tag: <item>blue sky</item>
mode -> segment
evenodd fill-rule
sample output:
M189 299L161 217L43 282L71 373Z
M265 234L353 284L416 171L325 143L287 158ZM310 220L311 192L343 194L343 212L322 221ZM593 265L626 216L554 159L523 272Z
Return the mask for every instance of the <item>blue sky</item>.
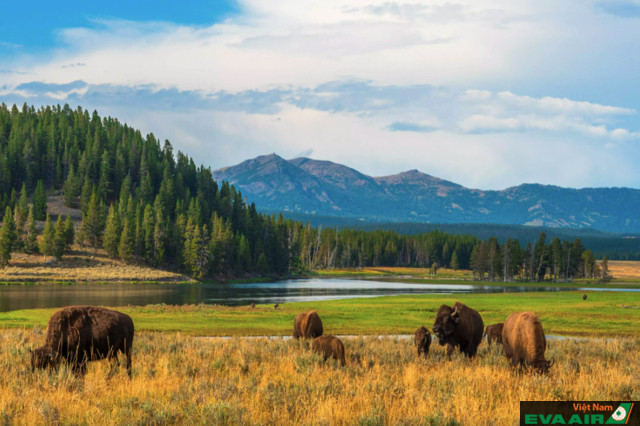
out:
M529 181L570 187L621 186L640 188L640 85L636 84L640 75L640 1L529 0L436 0L428 2L373 0L283 0L276 2L241 0L234 2L205 1L175 2L45 2L4 4L0 20L0 102L11 103L80 105L170 140L176 147L215 169L273 151L288 159L300 154L341 163L375 176L415 169L471 187L497 190Z

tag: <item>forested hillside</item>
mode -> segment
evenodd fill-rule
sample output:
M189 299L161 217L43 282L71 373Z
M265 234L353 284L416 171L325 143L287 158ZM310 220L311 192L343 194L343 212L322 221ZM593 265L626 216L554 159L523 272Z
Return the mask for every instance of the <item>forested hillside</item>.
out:
M0 114L0 212L5 212L0 237L0 266L8 264L12 250L63 256L73 241L106 250L112 257L184 272L196 278L241 276L247 273L282 276L320 268L372 266L417 266L473 268L479 277L541 279L552 276L565 278L597 274L594 256L578 241L562 242L558 239L546 245L543 234L537 245L523 248L517 240L508 240L501 247L495 237L483 242L469 235L450 235L435 231L409 236L390 231L365 231L316 228L279 216L259 214L254 204L248 204L234 187L214 180L211 169L200 165L181 152L174 153L170 141L160 141L152 133L146 136L113 118L104 118L81 108L59 107L8 107L2 103ZM46 195L62 194L66 205L81 208L82 223L74 229L71 219L58 218L55 228L47 213Z

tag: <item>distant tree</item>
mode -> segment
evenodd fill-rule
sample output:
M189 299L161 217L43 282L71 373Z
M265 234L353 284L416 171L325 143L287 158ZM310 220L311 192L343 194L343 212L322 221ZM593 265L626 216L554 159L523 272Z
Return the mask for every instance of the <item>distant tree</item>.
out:
M135 231L134 224L131 224L129 218L125 217L124 223L122 229L118 250L119 257L126 262L132 262L135 251Z
M66 237L65 232L64 223L62 219L62 215L59 215L57 219L56 224L54 230L54 241L53 254L58 260L62 259L66 246Z
M16 228L13 214L10 207L8 205L5 210L5 214L3 218L2 228L0 228L0 269L4 268L8 265L16 238Z
M38 180L33 197L34 214L35 220L45 220L47 212L47 198L45 192L44 185L42 180Z
M68 173L67 178L63 184L64 200L65 205L69 207L78 207L77 198L80 194L80 188L79 181L78 177L76 177L73 164L70 164Z
M51 256L55 255L55 231L50 218L49 214L46 214L45 224L42 239L40 243L40 252L45 256Z
M609 273L608 262L607 256L603 256L601 263L600 271L601 275L601 279L604 280L608 278L609 277Z
M108 254L113 257L118 257L118 252L121 232L120 227L119 216L116 212L112 203L107 211L106 224L103 241L103 247Z
M458 257L457 251L454 250L452 256L451 254L450 268L454 270L458 270L460 267L460 263Z
M81 228L82 240L89 243L92 247L97 248L99 244L105 227L104 213L104 204L94 190L86 211L83 215L82 219Z
M26 235L24 241L24 249L25 253L29 254L33 254L38 252L38 246L37 237L38 235L33 212L33 205L30 205L28 211L26 227L27 227Z
M65 252L70 251L75 239L75 232L74 223L70 215L67 215L65 221L64 225L65 245Z

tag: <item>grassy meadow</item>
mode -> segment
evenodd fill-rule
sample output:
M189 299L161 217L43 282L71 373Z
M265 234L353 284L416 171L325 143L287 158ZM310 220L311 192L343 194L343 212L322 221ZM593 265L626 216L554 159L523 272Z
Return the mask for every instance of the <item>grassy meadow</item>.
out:
M0 339L0 422L6 424L306 424L507 425L518 424L520 400L640 400L639 382L640 342L639 338L554 340L549 342L547 356L556 360L548 376L514 373L498 347L481 344L477 358L470 362L457 353L447 362L442 346L433 343L427 359L417 359L411 340L392 338L344 338L348 366L340 367L333 361L322 362L320 357L310 352L308 341L256 338L200 338L177 333L138 332L134 341L133 378L129 380L123 367L111 374L107 361L91 363L85 378L77 378L64 366L58 370L30 373L27 348L43 343L44 335L40 326L29 329L4 329Z
M282 304L279 309L274 309L273 305L258 305L254 310L247 306L231 307L202 304L187 306L153 305L141 307L120 307L116 309L129 314L133 319L137 330L179 332L194 335L218 336L271 335L291 335L294 316L299 312L316 309L323 321L326 334L348 334L367 335L412 333L421 325L432 327L436 312L442 304L452 305L457 299L479 311L486 325L504 321L509 314L515 311L532 310L538 314L547 334L576 336L580 335L601 337L626 336L640 337L640 309L625 308L621 306L640 306L640 293L602 292L588 292L588 301L582 300L582 292L489 293L483 294L440 295L436 294L363 298ZM45 328L49 318L57 309L35 309L4 312L0 313L0 327L30 328L36 325Z

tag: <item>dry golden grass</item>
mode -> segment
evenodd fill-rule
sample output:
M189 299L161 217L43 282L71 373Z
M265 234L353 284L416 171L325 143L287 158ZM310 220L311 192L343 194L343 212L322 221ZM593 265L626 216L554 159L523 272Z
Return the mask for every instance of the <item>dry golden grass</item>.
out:
M182 282L192 280L188 277L171 272L138 265L130 265L118 260L109 258L103 250L94 250L75 245L72 253L64 255L59 261L52 257L45 257L41 255L29 255L22 253L13 253L12 258L8 267L0 270L0 282L17 282L36 281L41 282L54 281L77 282L100 282L157 281Z
M77 424L436 424L497 425L518 424L520 400L640 400L639 381L640 341L636 339L550 341L547 355L557 361L548 376L514 374L496 345L490 349L483 343L475 360L469 361L458 355L446 362L443 349L435 344L426 360L417 359L411 341L392 338L344 338L348 365L342 369L332 361L323 363L319 357L310 353L307 341L232 338L228 340L195 338L178 334L138 333L134 342L133 378L129 381L123 367L110 377L106 361L92 363L86 378L75 378L68 370L29 372L27 349L43 343L42 329L6 330L0 332L0 423L33 424L52 423Z
M610 275L617 279L640 279L640 261L616 261L612 260L608 262L609 275Z

